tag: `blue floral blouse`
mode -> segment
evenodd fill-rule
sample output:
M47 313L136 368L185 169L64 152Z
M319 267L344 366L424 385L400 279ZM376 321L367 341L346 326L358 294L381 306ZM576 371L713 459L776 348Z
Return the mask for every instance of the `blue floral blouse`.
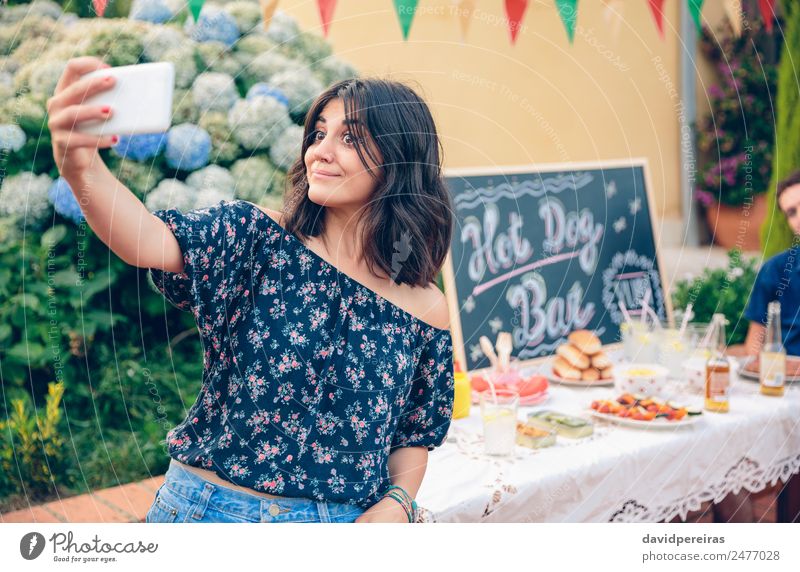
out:
M454 393L451 333L425 323L338 270L253 204L237 200L183 213L175 209L154 211L171 229L183 252L185 269L181 274L149 269L154 285L174 306L194 314L205 352L202 390L182 423L167 432L168 455L183 463L213 471L230 482L270 494L355 504L368 509L390 485L387 456L398 447L425 446L430 450L442 444L450 423Z

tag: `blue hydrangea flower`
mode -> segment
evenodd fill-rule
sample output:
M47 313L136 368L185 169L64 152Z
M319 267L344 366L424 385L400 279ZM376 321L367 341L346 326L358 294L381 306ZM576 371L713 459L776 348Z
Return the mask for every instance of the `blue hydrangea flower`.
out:
M270 85L264 82L260 82L253 85L248 91L245 99L250 100L256 97L273 97L288 108L289 106L289 101L285 94L281 90Z
M25 144L27 140L25 133L17 124L2 124L0 127L0 149L4 149L13 152L17 152L21 150Z
M173 168L188 171L192 171L203 167L208 163L212 146L211 138L207 131L194 124L185 123L173 127L168 131L165 157L168 165Z
M134 0L129 13L129 19L149 22L157 24L161 24L170 20L173 16L172 11L164 0Z
M218 41L223 43L229 47L236 43L240 36L240 31L235 19L229 14L221 9L206 5L200 14L197 22L193 24L191 18L187 19L186 24L187 31L192 39L198 42Z
M164 149L166 145L166 133L159 133L155 134L125 135L119 137L119 143L112 148L112 152L119 157L133 160L141 162L151 159L159 155Z
M77 201L74 196L69 184L63 177L59 177L50 187L48 193L48 197L50 202L54 207L57 213L76 224L80 224L84 219L83 214Z

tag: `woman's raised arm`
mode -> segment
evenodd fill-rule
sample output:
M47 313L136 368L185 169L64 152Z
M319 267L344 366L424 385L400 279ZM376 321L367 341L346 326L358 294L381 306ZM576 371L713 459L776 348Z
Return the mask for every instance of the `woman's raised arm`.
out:
M150 213L138 198L110 172L97 151L112 146L116 141L115 136L98 136L86 134L76 130L76 126L83 121L109 118L115 110L106 107L83 105L86 98L110 88L115 84L113 78L101 77L88 79L81 76L92 71L109 67L102 60L92 57L80 57L69 61L52 97L47 101L48 119L54 157L60 173L68 182L88 223L102 241L125 262L142 268L156 268L172 272L182 272L183 258L179 244L165 223Z

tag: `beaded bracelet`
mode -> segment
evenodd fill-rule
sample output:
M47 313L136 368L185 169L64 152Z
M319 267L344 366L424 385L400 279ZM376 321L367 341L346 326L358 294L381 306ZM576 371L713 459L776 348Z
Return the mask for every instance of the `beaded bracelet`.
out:
M391 498L399 503L403 509L405 513L409 523L413 522L413 514L405 499L404 499L398 494L394 492L389 492L384 495L384 498Z
M416 502L403 488L397 485L390 485L384 493L384 497L388 496L399 502L404 509L410 522L415 522L418 509ZM397 495L398 491L401 496L402 494L402 499Z

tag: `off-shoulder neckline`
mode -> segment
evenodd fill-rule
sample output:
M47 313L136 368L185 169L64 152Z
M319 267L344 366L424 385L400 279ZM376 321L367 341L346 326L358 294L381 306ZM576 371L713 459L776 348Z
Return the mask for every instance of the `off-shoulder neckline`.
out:
M414 321L425 327L429 328L435 331L450 334L450 330L439 328L423 320L384 297L377 292L369 288L348 274L342 271L303 243L298 237L288 231L269 215L255 205L247 201L240 201L253 209L262 217L267 219L269 225L275 225L284 235L289 237L305 251L309 253L324 265L331 268L336 271L338 275L351 282L376 298L383 301L390 306Z

